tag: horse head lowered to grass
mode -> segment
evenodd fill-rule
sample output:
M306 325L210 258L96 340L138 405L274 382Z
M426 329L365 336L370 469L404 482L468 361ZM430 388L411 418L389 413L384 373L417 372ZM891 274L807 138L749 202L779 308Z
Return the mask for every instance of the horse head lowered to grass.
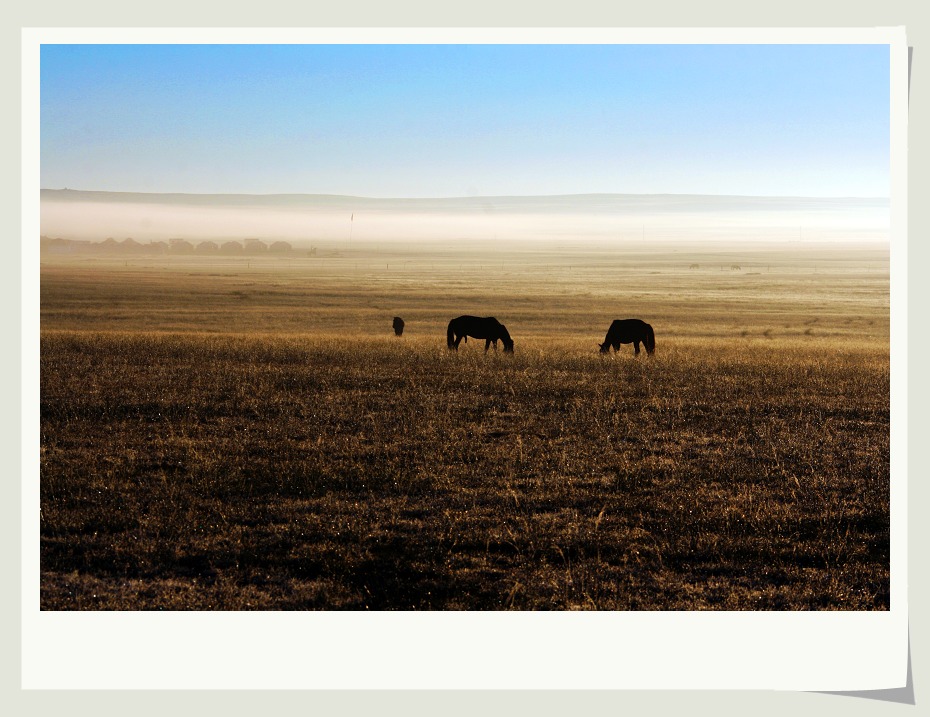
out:
M464 337L467 344L467 337L486 340L485 351L489 349L492 343L496 351L498 339L503 342L505 352L513 352L514 343L506 327L493 317L479 317L464 315L453 319L449 323L447 330L447 345L450 350L457 350L460 342Z

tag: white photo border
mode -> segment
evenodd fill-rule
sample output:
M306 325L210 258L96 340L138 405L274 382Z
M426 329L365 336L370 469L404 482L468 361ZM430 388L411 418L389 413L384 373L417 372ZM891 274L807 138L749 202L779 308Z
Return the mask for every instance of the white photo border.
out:
M907 89L908 51L904 28L653 28L329 28L325 29L75 28L27 28L22 31L23 206L22 211L22 686L26 689L587 689L751 689L849 691L903 687L907 668ZM891 62L891 607L881 612L686 612L540 613L466 612L420 613L55 612L39 610L39 248L39 59L41 43L102 43L139 44L152 43L447 43L888 44Z

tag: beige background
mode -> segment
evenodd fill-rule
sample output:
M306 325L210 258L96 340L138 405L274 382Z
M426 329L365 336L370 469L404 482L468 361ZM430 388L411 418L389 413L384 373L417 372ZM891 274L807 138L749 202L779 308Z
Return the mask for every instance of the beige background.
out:
M58 692L24 693L19 690L20 501L19 480L19 342L14 339L3 356L2 448L5 461L0 537L7 574L2 590L3 669L0 673L1 703L12 707L12 714L197 714L211 712L238 714L301 712L319 714L591 714L595 713L702 714L882 714L909 709L898 702L916 699L919 709L926 706L927 616L926 562L917 546L926 543L927 529L918 507L927 506L927 460L920 450L928 423L917 406L927 397L927 378L917 375L928 341L917 332L927 324L921 313L929 298L920 268L928 266L927 229L927 132L930 59L927 12L918 0L817 2L786 0L763 7L743 2L653 2L633 10L626 4L576 0L571 3L509 2L477 0L446 7L433 2L342 2L331 6L271 0L258 4L238 6L164 0L160 3L132 6L124 2L70 3L56 0L3 9L2 70L8 110L3 114L3 221L11 258L0 267L0 287L4 300L4 328L18 336L20 283L19 242L20 161L18 98L20 81L19 34L21 27L86 26L495 26L763 26L780 27L908 26L908 44L914 47L910 112L909 347L909 485L911 645L915 687L894 693L864 697L768 692L726 692L450 693L446 692L338 693L76 693Z

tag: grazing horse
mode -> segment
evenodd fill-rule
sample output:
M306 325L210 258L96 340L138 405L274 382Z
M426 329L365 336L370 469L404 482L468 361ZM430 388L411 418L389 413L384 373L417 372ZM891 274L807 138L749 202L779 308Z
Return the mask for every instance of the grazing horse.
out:
M497 341L502 340L505 352L513 352L514 343L505 326L493 317L482 318L468 315L464 315L453 319L449 322L447 332L447 344L449 349L457 350L460 342L464 337L467 344L467 337L486 340L485 351L487 352L492 342L497 351Z
M655 338L652 326L639 319L624 319L613 321L606 335L604 343L600 344L600 353L607 353L612 346L615 352L619 350L621 344L634 343L636 356L640 353L640 343L643 343L649 356L655 352Z
M405 324L402 318L398 317L393 317L393 328L396 336L401 336L403 332Z

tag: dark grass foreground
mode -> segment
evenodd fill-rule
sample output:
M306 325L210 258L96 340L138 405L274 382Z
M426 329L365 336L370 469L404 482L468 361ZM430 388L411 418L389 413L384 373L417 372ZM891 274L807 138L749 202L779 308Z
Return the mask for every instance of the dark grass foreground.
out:
M889 380L887 352L773 343L743 344L740 348L664 343L655 357L598 356L593 345L523 344L514 355L484 355L476 343L451 354L438 341L261 339L228 336L55 333L43 335L41 347L41 602L44 609L338 609L883 610L889 608Z

